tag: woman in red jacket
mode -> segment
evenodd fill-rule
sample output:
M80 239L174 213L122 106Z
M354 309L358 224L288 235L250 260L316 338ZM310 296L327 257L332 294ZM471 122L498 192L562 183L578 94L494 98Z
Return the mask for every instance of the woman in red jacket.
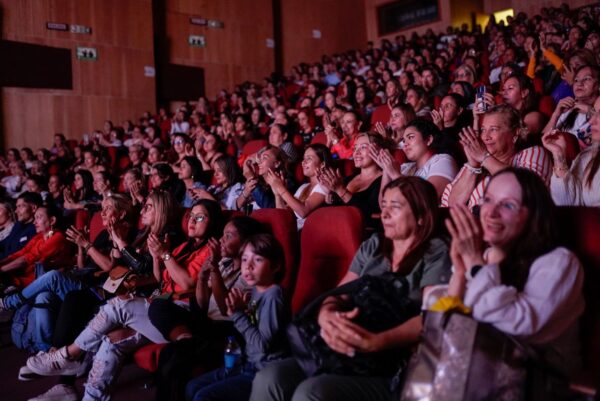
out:
M26 286L34 280L35 276L35 264L39 263L43 264L45 271L59 267L63 267L71 264L73 252L63 232L58 230L61 215L61 211L49 206L44 206L37 209L35 213L34 222L37 233L25 247L9 256L0 262L0 279L9 281L11 284L21 288Z

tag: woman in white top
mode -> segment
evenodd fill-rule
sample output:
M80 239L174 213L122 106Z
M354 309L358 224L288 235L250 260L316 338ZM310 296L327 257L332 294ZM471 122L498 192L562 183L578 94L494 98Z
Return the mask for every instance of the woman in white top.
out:
M558 246L558 229L555 219L555 206L543 181L533 172L520 168L510 168L501 171L492 177L485 191L482 203L479 222L463 204L450 209L451 218L445 222L452 237L450 254L454 268L448 291L448 296L462 298L466 306L471 308L474 319L494 325L497 329L514 336L534 347L547 363L566 374L573 373L579 366L578 318L584 311L583 286L583 270L576 256L565 248ZM552 382L552 393L543 399L559 399L560 389L554 386L559 384ZM484 242L490 247L484 251Z
M277 208L290 208L295 214L297 218L297 226L298 230L302 229L306 218L311 212L320 206L325 203L327 193L326 189L319 184L317 174L321 169L331 166L332 163L331 154L327 146L320 144L311 144L305 150L302 162L302 168L304 176L310 181L302 184L293 195L287 188L284 181L284 177L280 174L270 171L265 175L265 180L271 187L274 194Z
M591 139L589 128L590 111L596 98L600 93L600 69L595 66L589 66L585 65L580 67L576 70L573 85L573 92L576 97L565 97L559 101L550 119L543 132L547 134L555 129L575 135L579 140L580 144L583 148L590 145Z
M454 178L458 171L455 160L441 149L436 149L441 133L435 124L428 120L417 118L407 125L404 132L404 151L409 162L399 165L394 160L389 151L383 150L371 155L383 170L381 188L384 188L387 183L401 176L416 176L425 179L434 185L439 199L445 188Z
M241 169L239 167L236 160L230 157L223 156L213 161L214 177L215 184L210 186L206 190L202 188L190 188L191 195L194 200L201 199L211 199L219 202L224 210L237 210L236 201L243 191L244 186L242 183L243 178Z
M566 158L567 150L567 142L562 135L551 132L546 133L542 139L545 148L552 154L554 162L554 173L551 178L551 194L556 204L570 206L587 206L596 207L600 206L600 175L598 171L600 167L600 117L598 113L600 109L600 97L598 97L589 113L591 117L589 121L591 145L579 154L573 161L569 169Z

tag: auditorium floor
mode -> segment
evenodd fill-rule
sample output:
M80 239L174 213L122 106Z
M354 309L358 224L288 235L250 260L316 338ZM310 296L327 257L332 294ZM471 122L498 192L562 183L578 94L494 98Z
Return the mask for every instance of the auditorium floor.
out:
M31 381L17 381L19 368L24 365L28 355L25 351L15 348L10 341L10 326L3 322L0 326L0 401L25 401L46 391L58 382L56 377L49 377ZM131 362L124 367L118 380L112 401L128 401L137 399L154 400L155 394L154 386L146 389L145 385L151 382L151 375ZM84 377L77 381L78 390L81 397L83 390Z

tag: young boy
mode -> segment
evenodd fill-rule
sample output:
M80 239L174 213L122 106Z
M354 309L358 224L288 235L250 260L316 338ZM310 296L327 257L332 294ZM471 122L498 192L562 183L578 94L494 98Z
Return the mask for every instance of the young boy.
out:
M289 320L290 313L281 288L278 284L284 277L284 257L282 247L273 236L268 234L259 234L250 237L242 247L241 270L242 277L247 284L252 287L252 292L245 297L240 289L232 289L226 301L228 312L234 323L235 328L244 337L246 344L244 354L234 367L229 369L221 368L203 375L190 381L186 388L186 401L199 401L211 399L221 399L247 401L251 392L252 382L256 372L271 362L285 358L288 350L285 328Z

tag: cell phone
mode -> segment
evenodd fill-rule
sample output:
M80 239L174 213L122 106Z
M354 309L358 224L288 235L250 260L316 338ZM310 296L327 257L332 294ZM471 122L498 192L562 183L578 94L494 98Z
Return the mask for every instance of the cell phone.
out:
M486 102L485 104L485 99L486 87L482 85L477 88L476 97L476 105L480 111L486 112L488 110L488 106Z

